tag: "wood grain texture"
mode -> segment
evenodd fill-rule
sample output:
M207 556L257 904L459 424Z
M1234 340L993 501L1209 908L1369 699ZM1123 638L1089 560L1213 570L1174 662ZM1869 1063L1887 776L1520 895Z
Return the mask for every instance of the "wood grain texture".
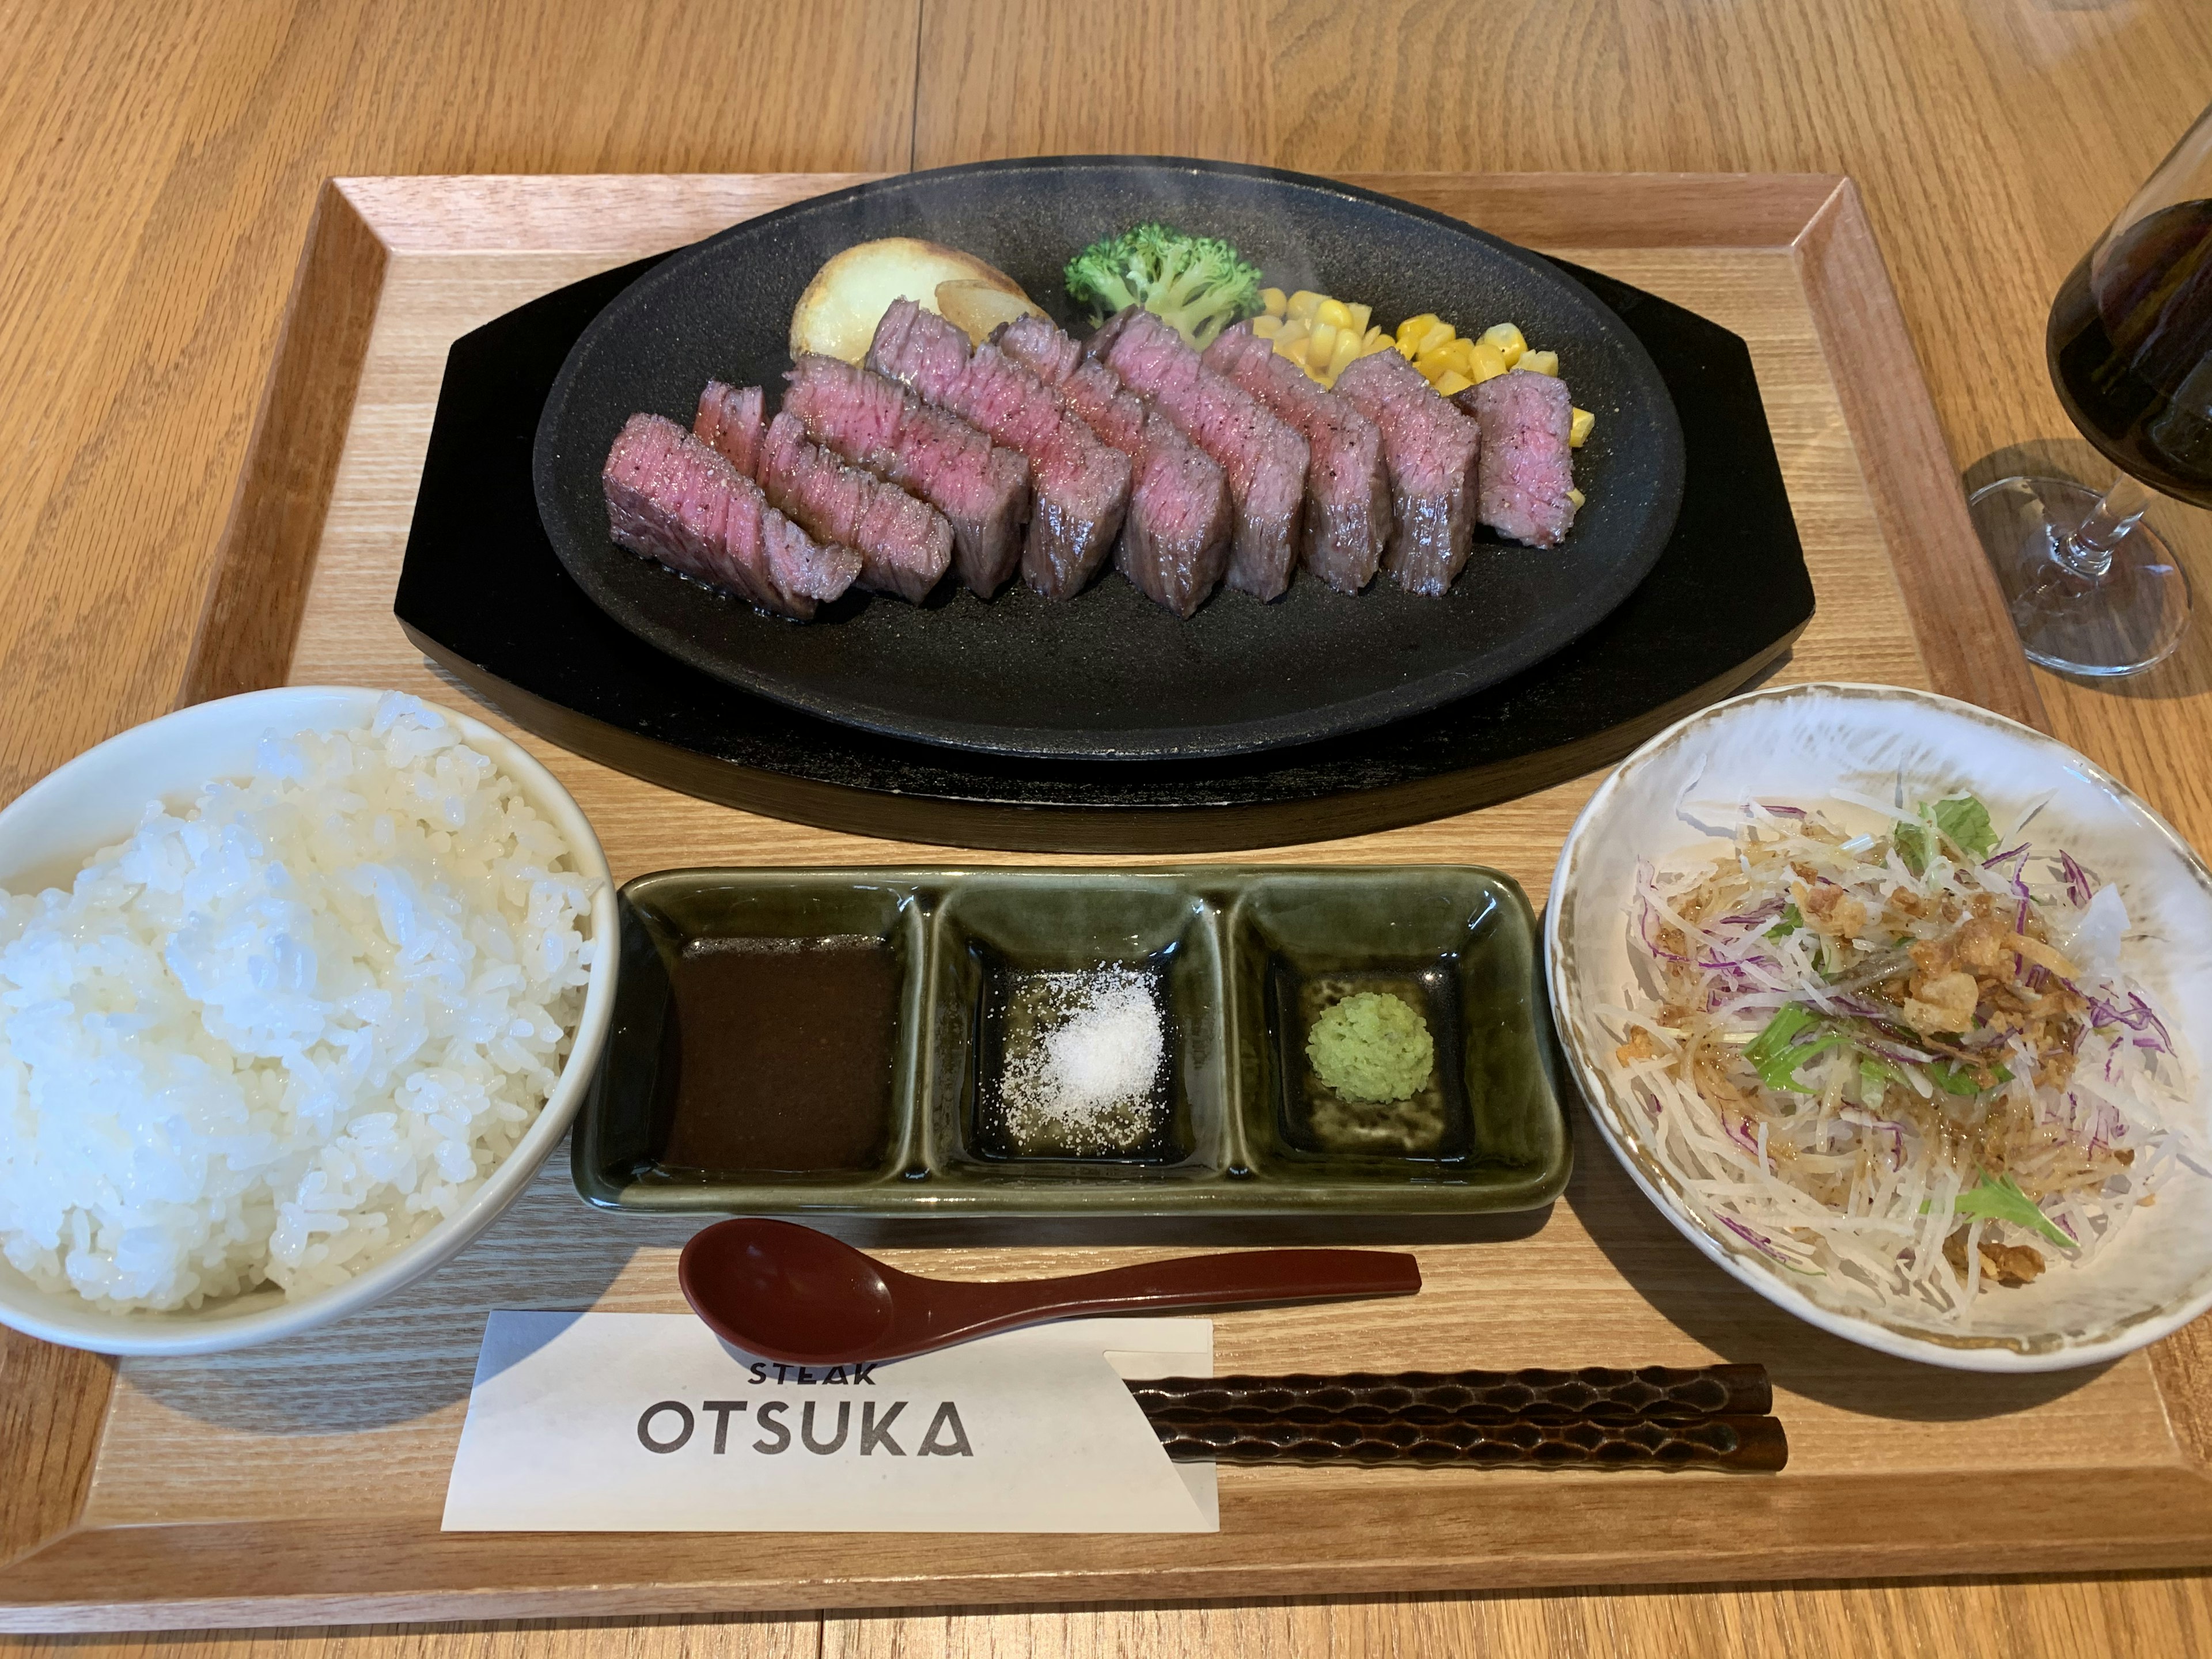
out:
M385 246L335 185L325 182L319 196L266 386L178 700L191 704L258 688L279 680L290 653L377 306L386 260Z
M1541 1230L1492 1222L1414 1229L1431 1304L1418 1322L1381 1309L1267 1310L1223 1319L1216 1353L1229 1369L1434 1365L1474 1352L1498 1364L1770 1358L1796 1449L1790 1473L1771 1485L1433 1471L1226 1470L1223 1534L1197 1540L748 1538L533 1539L447 1538L434 1530L485 1308L526 1305L676 1309L671 1262L688 1224L580 1212L557 1158L476 1251L363 1317L301 1342L199 1361L127 1364L76 1529L5 1575L0 1623L93 1625L611 1611L1066 1596L1285 1594L1322 1582L1346 1589L1811 1572L1848 1560L1873 1571L2198 1559L2212 1531L2212 1493L2169 1430L2149 1363L2140 1357L2087 1377L1961 1380L1817 1337L1711 1270L1604 1159L1586 1159ZM387 260L289 670L295 680L387 684L453 698L402 635L388 606L448 342L550 287L786 199L805 181L633 179L627 187L636 243L568 251L600 215L597 185L551 179L459 182L442 247L431 183L347 180L340 192L381 236L380 203L406 225ZM1772 246L1556 249L1696 307L1744 337L1759 379L1820 604L1784 677L1851 673L1928 684L1837 374L1865 371L1864 354L1832 353L1792 236ZM928 851L748 817L640 783L531 738L599 827L618 877L678 863L926 860ZM1484 860L1540 890L1589 778L1483 812L1290 854L1313 860ZM908 1265L948 1274L1076 1270L1129 1257L1095 1240L1049 1249L1036 1228L950 1251L940 1227ZM1519 182L1379 175L1361 181L1534 237L1513 216L1537 201ZM2065 1468L2075 1517L2066 1532L2017 1543L1986 1528L1990 1505L2033 1504L2051 1464ZM1707 181L1643 178L1573 186L1634 201L1653 225L1686 219ZM331 1387L333 1361L386 1380L373 1394ZM289 477L281 428L253 465ZM1578 1527L1564 1537L1552 1522L1569 1482Z
M2212 1620L2190 1578L2136 1575L2058 1581L1845 1582L1746 1590L1721 1589L1276 1601L1206 1605L891 1613L799 1622L742 1617L677 1620L486 1622L460 1626L326 1626L283 1632L210 1632L185 1636L104 1634L0 1638L6 1659L610 1659L651 1655L677 1659L1429 1659L1430 1656L1492 1655L1497 1659L1712 1659L1717 1654L1848 1655L1853 1659L2014 1659L2045 1652L2154 1659L2212 1652Z
M41 1343L12 1330L0 1328L0 1567L50 1540L69 1526L81 1510L94 1474L94 1460L111 1395L115 1364L105 1358Z
M1954 477L1911 464L1942 447L1936 414L1909 337L1899 325L1895 295L1867 223L1859 188L1845 179L1795 240L1824 344L1832 356L1859 353L1858 372L1839 380L1838 392L1856 442L1867 458L1869 489L1933 683L1948 693L2042 730L2050 726L2032 667L2010 644L2010 625L2002 592L1984 559L1955 555L1973 546L1973 529Z
M0 6L8 46L0 65L0 571L11 600L0 632L9 671L10 715L0 734L0 798L9 798L67 755L172 705L177 696L321 180L346 173L887 169L909 160L917 3L839 0L804 7L667 3L645 9L504 0L460 9L422 0L369 6L259 3L51 7L11 3ZM772 96L757 95L761 64L804 70Z
M2107 469L2069 429L2041 371L2041 317L2061 275L2195 112L2212 76L2212 15L2195 0L1887 0L1858 8L1797 0L1717 8L1691 0L1376 0L1356 9L1295 0L1158 9L1137 31L1126 5L830 4L803 8L390 3L49 7L0 0L0 560L14 602L0 617L12 696L0 757L1 797L97 738L168 706L176 693L318 181L330 173L893 167L1060 149L1184 150L1328 171L1598 168L1850 172L1863 190L1953 459L1975 484L2031 465L2102 483ZM866 1620L870 1652L1119 1654L1703 1653L2141 1655L2212 1653L2212 1598L2199 1578L1510 1597ZM2053 728L2142 789L2200 845L2212 843L2212 648L2202 627L2181 655L2133 685L2087 689L2039 676ZM757 1627L719 1622L241 1638L240 1650L753 1651ZM2164 504L2152 513L2203 586L2212 574L2212 518ZM846 1624L806 1621L762 1652L854 1651ZM0 1512L20 1513L18 1443L0 1441ZM224 1643L66 1644L209 1655ZM918 18L929 73L915 76Z

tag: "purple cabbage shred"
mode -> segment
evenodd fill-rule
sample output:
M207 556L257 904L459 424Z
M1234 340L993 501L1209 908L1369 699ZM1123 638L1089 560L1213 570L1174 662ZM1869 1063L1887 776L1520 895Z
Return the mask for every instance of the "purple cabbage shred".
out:
M2094 884L2089 872L2074 859L2070 853L2062 851L2060 855L2062 877L2065 883L2068 898L2077 907L2086 907L2094 896Z

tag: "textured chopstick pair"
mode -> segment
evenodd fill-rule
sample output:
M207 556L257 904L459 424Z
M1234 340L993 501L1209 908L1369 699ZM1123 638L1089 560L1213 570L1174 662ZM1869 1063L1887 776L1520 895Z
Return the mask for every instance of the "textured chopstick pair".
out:
M1483 1466L1704 1468L1753 1472L1778 1471L1787 1461L1787 1443L1763 1366L1726 1364L1697 1368L1586 1368L1582 1370L1179 1378L1132 1382L1127 1385L1170 1456L1177 1461L1405 1462Z

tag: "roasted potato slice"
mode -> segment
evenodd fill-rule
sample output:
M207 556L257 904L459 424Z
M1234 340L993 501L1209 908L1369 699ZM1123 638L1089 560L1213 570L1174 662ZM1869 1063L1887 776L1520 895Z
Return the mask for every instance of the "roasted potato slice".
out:
M884 311L897 298L909 298L934 313L940 310L937 290L941 283L968 281L1027 301L1018 284L995 268L960 251L921 239L894 237L859 244L834 256L815 274L793 311L789 337L791 353L813 352L854 363L863 358Z
M981 344L999 325L1024 315L1042 316L1046 313L1024 294L973 279L960 279L940 283L935 290L936 311L966 332L972 343Z

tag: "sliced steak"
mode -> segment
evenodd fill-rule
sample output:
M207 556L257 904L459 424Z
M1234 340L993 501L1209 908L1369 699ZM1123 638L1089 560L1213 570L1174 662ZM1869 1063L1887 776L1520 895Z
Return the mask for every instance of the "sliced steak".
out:
M963 583L981 598L989 599L1012 577L1020 561L1022 529L1030 514L1030 465L1018 452L998 445L958 417L926 405L905 387L857 366L820 356L801 355L788 373L782 411L798 417L814 442L928 502L949 520L953 532L955 566Z
M766 423L763 392L760 387L736 388L711 379L702 393L693 428L694 435L724 455L743 475L758 479L760 447Z
M1030 463L1035 498L1021 564L1026 583L1046 598L1066 599L1080 591L1103 564L1121 529L1128 501L1132 470L1127 456L1105 444L1034 375L991 344L972 349L961 329L908 300L894 301L879 324L866 358L867 367L912 388L923 400L965 419L995 441L1021 453Z
M771 503L817 538L851 547L862 557L859 585L918 603L933 589L951 564L953 538L951 523L926 502L855 466L846 465L826 449L809 441L800 419L787 411L776 416L759 447L758 479Z
M1233 507L1232 543L1226 578L1228 585L1267 600L1280 595L1290 583L1297 551L1309 448L1306 439L1243 388L1208 368L1173 329L1140 307L1131 307L1109 321L1085 346L1086 355L1106 364L1123 384L1147 398L1224 472Z
M611 448L603 474L612 538L617 544L772 611L802 621L812 617L819 602L840 596L858 575L861 559L849 548L819 545L768 502L758 486L723 456L664 416L640 413L630 417Z
M1394 504L1395 533L1382 567L1412 592L1443 596L1464 566L1470 551L1475 510L1475 465L1481 434L1474 421L1436 392L1402 356L1394 349L1357 359L1339 375L1334 391L1380 428Z
M1201 356L1204 364L1242 387L1305 435L1311 453L1305 483L1304 532L1301 557L1306 568L1334 588L1356 594L1372 580L1390 535L1392 504L1379 428L1352 404L1326 390L1241 323L1218 337Z
M1165 417L1121 383L1105 366L1083 357L1079 344L1044 318L1023 317L1000 328L994 343L1054 392L1062 404L1110 446L1131 458L1132 482L1128 509L1115 556L1115 567L1144 593L1182 617L1189 617L1219 584L1226 568L1230 548L1231 509L1224 473Z
M1537 547L1557 546L1571 528L1574 515L1571 452L1569 442L1572 415L1570 389L1557 377L1516 369L1462 392L1455 400L1477 420L1481 432L1481 453L1478 473L1479 515L1483 522L1508 538Z

